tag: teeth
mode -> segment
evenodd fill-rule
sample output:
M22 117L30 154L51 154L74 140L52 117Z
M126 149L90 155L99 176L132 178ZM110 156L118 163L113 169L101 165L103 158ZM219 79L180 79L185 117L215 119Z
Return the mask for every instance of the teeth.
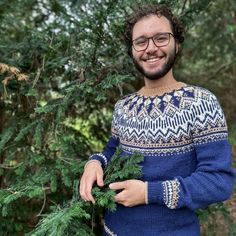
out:
M155 62L161 59L159 58L151 58L146 60L149 62Z

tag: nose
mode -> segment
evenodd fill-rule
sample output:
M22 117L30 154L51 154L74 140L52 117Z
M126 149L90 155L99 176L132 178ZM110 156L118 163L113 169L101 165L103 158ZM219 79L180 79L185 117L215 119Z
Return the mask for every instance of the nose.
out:
M148 46L146 50L147 53L151 53L151 52L159 50L158 49L158 48L153 41L153 39L151 38L149 38Z

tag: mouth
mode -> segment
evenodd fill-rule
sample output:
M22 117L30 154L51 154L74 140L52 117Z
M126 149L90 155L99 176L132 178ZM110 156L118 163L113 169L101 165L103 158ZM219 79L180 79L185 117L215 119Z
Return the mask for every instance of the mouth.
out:
M150 57L146 59L144 59L144 63L145 62L149 64L155 64L160 62L158 61L160 61L165 57L163 56L161 57Z

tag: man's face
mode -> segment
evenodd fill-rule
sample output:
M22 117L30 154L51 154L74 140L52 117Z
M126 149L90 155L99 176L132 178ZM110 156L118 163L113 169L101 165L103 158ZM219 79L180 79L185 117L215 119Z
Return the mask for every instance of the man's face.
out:
M146 78L152 80L156 80L163 77L170 71L174 64L178 48L176 45L175 39L170 34L170 40L168 45L162 47L158 47L154 44L152 39L149 39L149 43L147 48L143 51L137 51L132 47L133 60L136 67ZM134 25L133 29L132 40L137 39L141 37L145 37L148 38L153 36L159 33L167 32L172 33L171 26L167 18L163 16L159 17L155 15L151 15L143 18Z

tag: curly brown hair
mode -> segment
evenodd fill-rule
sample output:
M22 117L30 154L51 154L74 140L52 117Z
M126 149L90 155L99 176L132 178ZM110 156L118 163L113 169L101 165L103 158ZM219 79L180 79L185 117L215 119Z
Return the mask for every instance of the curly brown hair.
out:
M126 25L124 35L125 43L127 47L129 56L132 56L132 34L134 25L140 20L145 17L152 15L162 16L166 17L169 21L175 38L179 44L183 43L184 39L184 31L185 33L184 27L182 23L178 18L174 16L170 9L170 8L165 5L157 4L146 4L144 5L138 6L134 9L134 13L126 18L126 22L125 23Z

